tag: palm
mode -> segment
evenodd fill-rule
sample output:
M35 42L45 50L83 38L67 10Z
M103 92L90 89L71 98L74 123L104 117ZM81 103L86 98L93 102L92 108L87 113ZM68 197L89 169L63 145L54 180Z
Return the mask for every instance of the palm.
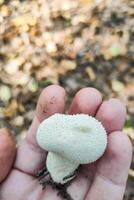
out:
M13 169L10 174L10 176L8 180L4 182L3 187L2 185L3 195L1 198L1 200L7 199L20 200L24 199L28 200L32 200L36 199L37 200L41 200L55 199L60 200L61 198L57 196L57 191L52 189L51 187L47 187L47 189L43 190L42 189L37 180L35 177L25 173L26 174L24 174L18 170L14 169ZM80 191L82 190L87 190L87 186L83 186L86 187L82 189L81 184L83 182L85 182L84 185L89 184L89 182L88 178L85 178L85 174L83 173L82 172L80 176L79 174L77 178L75 181L69 189L70 190L72 190L71 187L73 188L74 187L74 183L77 184L77 190L76 188L73 192L73 196L79 196L77 199L79 198L84 200L84 191ZM80 192L80 194L78 194L78 192L79 190Z
M80 91L75 97L69 111L70 114L80 113L85 113L94 116L102 122L106 129L109 134L108 139L108 147L106 152L102 158L95 164L82 166L79 171L75 180L70 185L68 188L68 192L74 200L98 200L106 200L108 195L110 200L121 200L123 196L129 166L131 158L131 147L128 138L123 134L120 131L123 125L125 116L125 110L121 103L115 99L101 103L101 98L99 92L91 88L87 88ZM50 86L44 90L39 99L36 111L36 115L30 128L27 136L23 143L19 146L15 162L13 167L5 181L0 185L0 199L3 200L48 200L59 200L62 198L57 195L57 191L52 189L52 187L48 186L43 190L36 177L35 176L36 172L45 165L46 152L39 148L36 142L35 135L40 122L44 119L57 112L63 113L64 109L64 90L57 86ZM107 186L107 191L104 190Z

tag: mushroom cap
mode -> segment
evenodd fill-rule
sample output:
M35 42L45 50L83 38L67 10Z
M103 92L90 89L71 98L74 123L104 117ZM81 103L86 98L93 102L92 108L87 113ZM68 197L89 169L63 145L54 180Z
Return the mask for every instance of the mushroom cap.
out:
M104 128L100 122L93 117L84 114L68 115L62 114L56 114L44 120L40 125L37 132L37 142L39 146L48 151L51 152L58 154L67 159L78 164L85 164L90 163L95 161L102 156L106 148L107 144L107 134Z

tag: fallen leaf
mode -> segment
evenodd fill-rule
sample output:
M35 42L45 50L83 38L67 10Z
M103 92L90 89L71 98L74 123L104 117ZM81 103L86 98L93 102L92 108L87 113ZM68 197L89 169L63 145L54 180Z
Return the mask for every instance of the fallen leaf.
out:
M0 5L4 3L4 0L0 0Z
M35 110L31 110L27 112L26 112L24 116L26 120L31 121L33 120L35 114Z
M20 72L19 74L20 74L18 79L16 79L16 84L19 85L23 86L27 84L30 78L28 75L29 74L25 74Z
M116 57L122 54L123 53L122 50L122 45L121 45L118 43L113 43L109 50L112 56L112 57Z
M14 74L18 71L20 66L24 63L24 58L20 57L18 58L9 60L7 64L7 66L6 64L4 70L9 74L13 75Z
M129 175L133 177L134 177L134 170L130 169L129 171Z
M46 44L46 51L49 53L55 53L57 50L57 48L54 42L50 41Z
M124 132L130 137L130 139L134 141L134 129L131 127L127 128L124 128Z
M69 60L62 60L59 65L58 71L60 74L64 74L68 71L70 71L76 69L76 65L77 66L75 61Z
M0 107L0 117L12 117L16 114L18 106L17 101L13 99L10 104L6 107Z
M3 5L0 9L0 14L4 17L8 16L9 14L9 7L5 5Z
M35 17L29 14L23 14L25 15L18 16L12 19L13 26L14 24L16 27L28 25L32 26L36 25L37 22Z
M19 116L15 117L15 118L11 120L11 124L14 126L16 126L21 127L24 123L24 117L22 116Z
M125 86L123 92L124 92L126 96L132 96L130 95L134 94L134 85L133 84L129 84Z
M7 86L2 84L1 86L0 84L0 99L4 102L6 102L10 100L11 96L11 89Z
M112 88L114 92L121 92L124 88L124 84L121 82L117 80L112 80L111 85L112 83Z
M90 80L92 81L96 79L96 76L92 68L91 67L87 67L86 70L86 72Z
M95 1L96 0L80 0L81 5L93 4Z
M36 92L38 89L39 88L38 83L35 79L34 79L30 80L30 82L28 83L28 87L29 91L34 92Z

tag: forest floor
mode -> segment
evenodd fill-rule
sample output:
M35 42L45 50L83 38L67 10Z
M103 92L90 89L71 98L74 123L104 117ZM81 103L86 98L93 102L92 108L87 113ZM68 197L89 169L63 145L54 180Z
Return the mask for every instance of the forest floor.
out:
M94 87L98 89L104 94L104 98L117 97L127 105L128 113L124 131L130 138L134 147L134 0L116 0L113 4L113 0L47 0L11 0L0 0L0 127L6 126L13 130L13 132L18 142L25 137L26 132L33 118L34 113L37 100L40 93L43 88L50 84L59 84L65 88L67 92L68 98L67 104L69 104L74 94L81 88L88 86ZM128 181L126 193L124 199L127 200L134 200L134 158L133 158Z

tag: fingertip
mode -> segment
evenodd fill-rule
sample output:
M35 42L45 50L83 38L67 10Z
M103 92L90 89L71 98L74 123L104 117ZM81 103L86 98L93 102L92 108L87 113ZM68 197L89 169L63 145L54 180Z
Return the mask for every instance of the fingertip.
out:
M121 110L122 108L122 112L125 117L127 112L126 109L126 107L120 99L116 98L111 98L111 100L110 98L108 102L115 104L119 107L120 107Z
M36 115L38 119L40 122L46 118L56 113L56 112L61 113L63 113L65 108L65 92L64 88L58 85L51 85L45 88L44 88L40 95L37 105L36 110Z
M100 121L101 121L105 128L108 133L110 133L114 131L121 131L124 125L125 120L126 116L126 108L123 104L119 99L117 99L113 98L107 101L104 101L101 105L96 115L96 118Z
M74 98L70 107L69 113L73 114L80 113L88 114L94 116L97 111L97 110L100 105L102 101L102 96L100 92L96 89L91 87L86 87L88 88L84 88L77 92L77 93Z

